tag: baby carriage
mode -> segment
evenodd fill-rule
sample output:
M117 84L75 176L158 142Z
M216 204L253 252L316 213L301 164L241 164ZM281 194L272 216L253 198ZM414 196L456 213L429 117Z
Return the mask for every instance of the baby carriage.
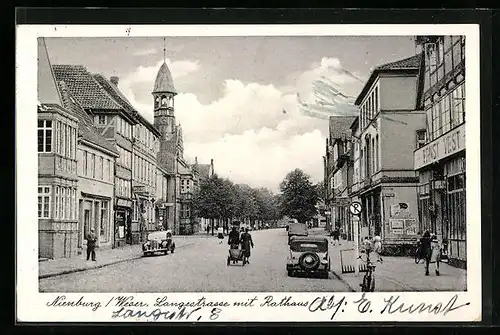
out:
M231 263L235 264L241 261L242 261L242 265L243 267L246 263L246 257L245 257L242 249L239 249L237 244L230 244L229 254L227 258L227 265L228 267Z

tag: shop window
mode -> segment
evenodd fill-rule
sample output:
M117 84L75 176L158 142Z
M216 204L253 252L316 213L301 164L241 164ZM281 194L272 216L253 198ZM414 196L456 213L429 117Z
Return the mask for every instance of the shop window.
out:
M100 240L107 243L108 239L108 201L102 201L101 203L100 228Z

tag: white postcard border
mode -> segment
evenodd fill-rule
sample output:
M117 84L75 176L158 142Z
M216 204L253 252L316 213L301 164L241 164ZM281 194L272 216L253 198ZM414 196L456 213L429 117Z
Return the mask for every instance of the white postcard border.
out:
M479 26L471 24L447 25L385 25L167 25L17 25L16 30L16 201L17 218L16 229L16 309L18 321L45 322L70 322L147 321L143 318L113 319L111 314L115 309L102 307L113 297L132 295L135 302L140 300L152 304L158 298L167 296L169 301L197 301L203 296L209 301L244 301L257 296L258 301L253 308L232 307L222 308L216 319L210 319L212 307L205 307L197 312L195 319L183 320L165 320L161 314L157 321L214 321L218 322L237 321L281 321L286 322L331 321L332 311L336 308L326 308L327 303L323 304L325 311L309 312L321 301L321 297L326 297L326 302L333 296L331 307L345 297L345 302L336 313L332 321L356 322L367 321L480 321L482 312L481 299L481 207L480 144L479 55ZM90 308L48 307L47 303L63 294L38 292L38 230L36 185L38 184L36 143L37 37L121 37L160 36L352 36L441 35L466 35L466 95L467 195L467 292L431 292L371 293L365 297L371 301L371 307L363 314L353 302L360 299L361 293L322 292L318 293L225 293L108 294L86 293L64 294L67 300L99 301L103 306L94 311ZM443 306L453 297L457 297L456 306L468 301L469 305L448 313L380 313L385 303L392 296L399 296L399 301L406 305L423 303L435 305L440 302ZM258 307L270 294L275 302L290 295L295 302L308 301L310 307Z

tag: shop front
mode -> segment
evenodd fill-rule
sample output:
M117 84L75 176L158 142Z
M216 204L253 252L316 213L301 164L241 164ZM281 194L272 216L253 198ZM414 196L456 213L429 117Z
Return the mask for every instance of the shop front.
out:
M118 198L116 199L115 214L114 241L114 248L121 247L127 244L132 244L132 201L128 199Z
M87 243L86 238L92 228L93 228L98 238L97 241L97 247L102 248L109 248L113 247L112 234L113 231L111 218L113 217L112 198L99 195L81 192L79 202L79 214L80 230L78 242L79 249L85 248Z
M419 228L421 232L428 231L434 233L442 243L448 256L450 264L462 268L466 268L466 193L465 124L462 124L421 148L415 151L415 168L419 174L418 198L419 202Z

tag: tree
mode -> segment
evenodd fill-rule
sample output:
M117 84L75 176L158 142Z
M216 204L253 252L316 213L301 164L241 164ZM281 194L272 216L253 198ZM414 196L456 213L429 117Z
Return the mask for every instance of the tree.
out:
M299 169L292 170L294 171L289 172L280 185L281 194L279 195L281 214L297 220L302 223L312 219L317 213L316 205L318 201L318 190L316 186L312 184L311 179L306 173Z

